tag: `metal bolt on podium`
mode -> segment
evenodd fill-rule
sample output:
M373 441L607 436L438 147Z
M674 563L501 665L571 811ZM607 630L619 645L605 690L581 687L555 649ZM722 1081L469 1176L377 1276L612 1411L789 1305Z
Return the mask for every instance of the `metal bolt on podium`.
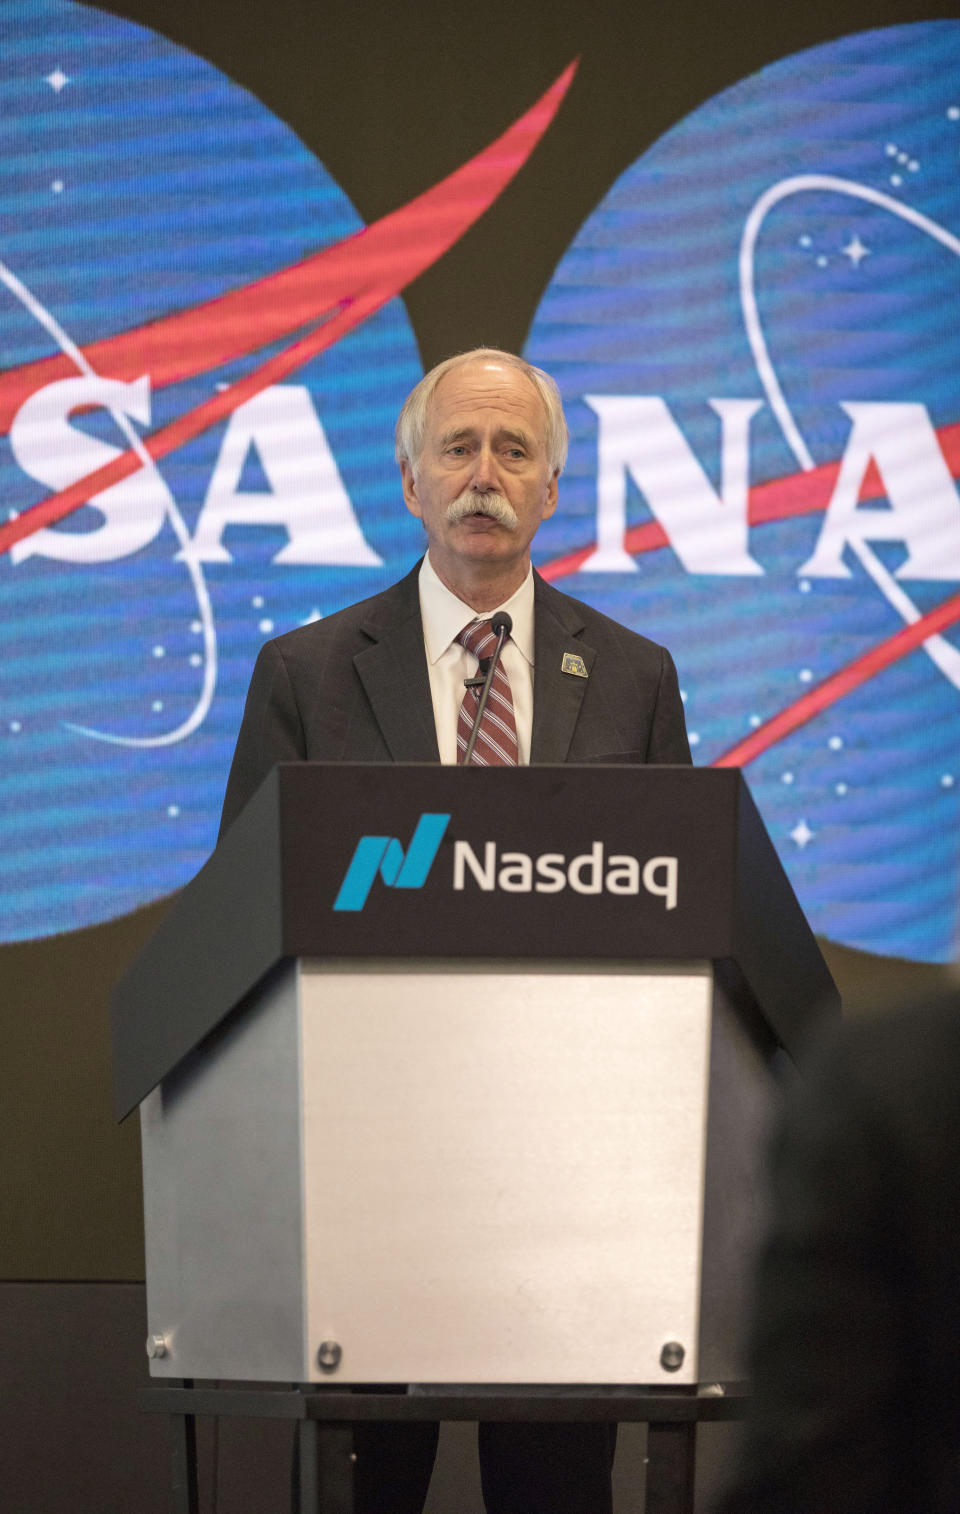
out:
M168 1347L168 1343L166 1337L161 1334L149 1334L146 1340L145 1347L147 1356L151 1359L162 1358L167 1355Z
M664 1370L674 1372L681 1368L685 1355L685 1349L681 1343L674 1341L664 1343L660 1356L660 1363Z
M342 1349L336 1341L325 1341L320 1344L317 1353L317 1362L322 1371L329 1372L336 1370L342 1358Z

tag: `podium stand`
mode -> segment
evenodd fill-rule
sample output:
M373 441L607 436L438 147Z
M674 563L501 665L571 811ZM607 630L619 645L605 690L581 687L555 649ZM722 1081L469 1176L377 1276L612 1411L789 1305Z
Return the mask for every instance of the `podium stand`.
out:
M384 1417L423 1417L477 1396L492 1416L557 1417L649 1417L635 1407L738 1380L744 1260L758 1225L756 1174L778 1047L792 1053L813 1021L837 1009L836 991L739 772L675 768L558 767L482 770L413 766L292 764L274 770L118 987L114 1003L117 1116L142 1108L150 1373L173 1383L199 1379L302 1385L305 1418L350 1420L349 1389L376 1384L406 1391L377 1394Z

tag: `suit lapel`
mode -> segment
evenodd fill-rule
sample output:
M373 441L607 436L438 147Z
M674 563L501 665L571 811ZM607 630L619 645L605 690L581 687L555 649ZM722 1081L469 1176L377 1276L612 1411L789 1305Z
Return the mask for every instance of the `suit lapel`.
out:
M417 565L401 582L374 601L361 629L371 642L353 660L392 760L400 762L440 762L420 612ZM535 574L535 628L534 712L530 762L559 764L566 760L588 686L588 679L562 672L563 653L572 651L582 658L589 675L597 652L583 641L583 622L572 603Z
M535 625L534 712L530 763L563 763L567 757L588 685L589 679L562 671L563 653L574 652L582 659L589 675L596 657L596 650L582 642L583 621L569 601L535 574Z
M418 565L399 584L375 601L361 628L372 644L354 656L354 663L393 762L440 762L419 605Z

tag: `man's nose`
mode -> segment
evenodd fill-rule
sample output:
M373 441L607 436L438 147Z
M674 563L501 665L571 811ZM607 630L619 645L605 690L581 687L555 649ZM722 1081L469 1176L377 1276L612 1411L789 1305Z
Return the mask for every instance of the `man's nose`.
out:
M496 467L496 460L491 448L480 447L474 456L471 480L471 486L474 491L479 493L496 492L498 485L498 475Z

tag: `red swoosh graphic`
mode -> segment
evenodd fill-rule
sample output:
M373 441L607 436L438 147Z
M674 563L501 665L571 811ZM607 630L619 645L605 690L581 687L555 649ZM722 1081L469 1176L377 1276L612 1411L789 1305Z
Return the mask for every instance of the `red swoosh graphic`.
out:
M129 381L148 373L155 388L209 371L311 325L308 332L232 386L144 439L145 450L156 461L228 416L253 395L284 378L367 319L442 256L489 207L525 163L556 114L577 69L576 59L524 115L478 155L411 202L352 236L287 269L200 306L90 345L84 353L97 375ZM0 527L0 554L41 528L55 524L97 494L141 469L141 460L132 450ZM6 432L19 406L37 388L77 373L72 360L60 354L0 375L0 428Z
M960 593L949 599L919 619L916 623L906 626L847 665L755 730L710 764L719 767L743 766L851 691L917 648L928 638L960 621Z

